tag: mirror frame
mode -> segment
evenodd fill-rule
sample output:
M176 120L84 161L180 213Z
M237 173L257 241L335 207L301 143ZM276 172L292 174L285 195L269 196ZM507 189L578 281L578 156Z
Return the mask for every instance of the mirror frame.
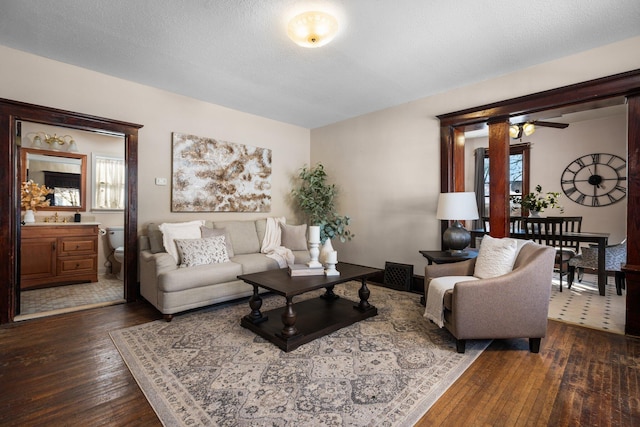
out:
M34 154L51 156L55 157L70 158L81 160L80 200L80 206L49 206L39 207L38 210L47 211L76 211L87 212L86 198L87 188L86 184L87 174L87 155L74 153L27 148L20 148L20 178L21 182L25 182L27 172L25 167L28 154Z

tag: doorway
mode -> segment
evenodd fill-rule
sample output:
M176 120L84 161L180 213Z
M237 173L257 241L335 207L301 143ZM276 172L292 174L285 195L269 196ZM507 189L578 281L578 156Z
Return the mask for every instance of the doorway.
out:
M627 104L627 163L628 167L627 194L627 263L623 268L627 281L627 292L625 334L640 335L640 255L639 230L633 215L639 208L640 180L637 175L640 162L640 87L640 69L628 72L564 87L439 116L441 128L441 192L464 191L464 165L464 154L454 143L462 131L477 129L489 123L490 144L496 147L495 155L496 177L503 182L508 173L505 146L509 137L509 118L517 117L524 121L539 112L553 109L565 113L583 111L618 104L621 97ZM495 237L508 236L508 195L506 186L491 187L492 206L490 227L496 231ZM444 232L446 223L441 225Z
M20 207L20 182L18 177L19 165L17 141L18 129L17 125L20 121L87 131L101 134L118 136L124 140L124 155L126 167L126 188L124 216L124 299L128 302L135 301L138 295L137 284L137 155L138 131L142 125L115 120L0 98L0 150L3 154L0 158L0 194L6 194L11 197L0 198L0 250L6 262L0 263L0 323L13 322L17 311L18 296L20 255L19 245L20 239L20 223L22 219Z
M34 270L37 276L39 262L28 259L29 237L25 243L24 232L21 236L19 275L21 279L17 292L16 321L110 305L124 302L124 281L117 275L123 268L108 237L124 226L124 209L126 168L124 164L125 142L122 136L105 134L23 121L18 121L16 138L20 159L18 164L21 184L31 182L54 192L41 202L34 215L35 223L21 224L22 229L30 226L29 235L54 227L66 227L78 225L97 225L98 235L96 253L73 258L82 263L90 263L96 271L96 280L70 276L65 280L60 281L59 276L54 280L30 280ZM80 165L73 165L71 161L79 161Z

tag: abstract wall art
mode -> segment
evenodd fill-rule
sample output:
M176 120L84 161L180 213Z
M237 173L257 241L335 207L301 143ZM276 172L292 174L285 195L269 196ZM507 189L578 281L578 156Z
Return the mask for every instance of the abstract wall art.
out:
M248 146L215 139L174 132L172 136L173 147L172 202L172 211L177 212L270 212L271 202L271 186L272 154L270 149Z

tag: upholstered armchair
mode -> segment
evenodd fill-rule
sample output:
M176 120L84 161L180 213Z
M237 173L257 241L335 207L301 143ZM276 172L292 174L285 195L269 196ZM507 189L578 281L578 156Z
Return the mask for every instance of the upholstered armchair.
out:
M622 295L622 291L625 287L625 275L620 269L626 262L627 245L625 240L618 244L605 247L605 270L608 272L614 272L616 291L617 295ZM585 269L594 270L598 270L598 249L595 245L591 247L585 247L581 249L581 253L573 258L569 261L568 280L568 288L571 288L575 277L575 270L578 269L578 282L582 281L583 274Z
M434 278L451 278L455 283L452 289L446 290L443 299L443 325L456 339L456 345L458 353L464 353L466 340L471 339L488 339L529 338L529 350L533 353L539 353L541 340L546 334L549 302L555 254L554 248L529 242L520 247L509 272L495 277L477 279L476 258L456 263L425 266L425 299L429 297L429 285ZM483 249L481 244L479 258L482 254Z

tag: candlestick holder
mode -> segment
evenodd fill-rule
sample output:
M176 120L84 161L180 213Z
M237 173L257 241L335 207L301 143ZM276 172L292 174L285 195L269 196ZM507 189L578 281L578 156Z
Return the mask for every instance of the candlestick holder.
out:
M308 267L313 268L322 268L322 264L318 261L319 253L320 253L319 246L319 242L314 242L310 240L309 243L310 248L309 251L311 260L307 263Z
M331 261L327 261L326 264L325 275L328 276L336 276L340 275L340 272L336 270L335 265L336 267L336 263Z

